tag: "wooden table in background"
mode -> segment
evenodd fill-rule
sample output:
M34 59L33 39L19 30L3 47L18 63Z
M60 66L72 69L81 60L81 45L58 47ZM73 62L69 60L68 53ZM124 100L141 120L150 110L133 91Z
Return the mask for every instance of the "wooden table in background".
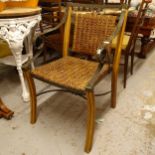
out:
M149 46L152 39L153 38L150 38L151 33L154 28L155 30L155 17L146 17L144 21L144 23L142 27L140 28L139 33L140 34L142 34L143 35L141 39L141 49L139 53L138 52L138 57L141 58L146 58L146 55L149 49L149 47L147 46ZM127 25L126 30L127 32L131 32L132 30L132 28L136 19L136 17L130 16L129 16L127 21ZM155 46L155 42L153 42L153 46Z

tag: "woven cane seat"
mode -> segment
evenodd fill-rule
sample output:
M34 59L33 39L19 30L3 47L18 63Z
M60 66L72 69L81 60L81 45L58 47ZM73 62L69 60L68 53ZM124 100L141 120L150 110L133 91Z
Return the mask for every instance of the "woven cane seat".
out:
M89 81L90 81L96 70L98 65L98 63L81 59L68 56L57 60L50 63L37 68L33 71L32 70L32 75L33 75L42 79L46 81L51 82L60 86L78 90L85 90L86 87Z

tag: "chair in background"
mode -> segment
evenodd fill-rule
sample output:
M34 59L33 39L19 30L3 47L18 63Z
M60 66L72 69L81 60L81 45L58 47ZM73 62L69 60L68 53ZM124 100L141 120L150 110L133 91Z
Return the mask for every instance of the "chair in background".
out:
M122 48L122 52L125 56L124 57L124 80L123 84L125 89L126 87L127 79L128 65L129 55L131 55L131 68L130 70L132 75L133 71L133 67L134 55L134 53L136 41L138 34L138 32L143 23L144 18L146 9L148 5L151 1L152 0L142 0L141 4L138 11L137 17L132 30L131 35L124 34L123 39ZM112 48L115 49L117 45L117 37L113 40L112 44Z
M51 33L50 30L52 28L59 24L60 21L63 15L63 13L61 11L61 0L40 0L40 3L39 3L42 8L42 21L40 23L40 28L42 33L44 33L44 35L42 36L44 44L44 61L46 61L47 54L48 48L50 48L55 51L60 53L61 56L62 50L63 30L63 26L59 28L60 29L56 31Z
M100 82L111 69L110 62L110 48L112 40L116 35L119 35L118 41L113 63L112 72L112 83L111 102L111 106L114 108L116 105L117 83L117 78L119 66L120 57L121 53L121 45L123 37L127 15L127 11L125 9L121 9L121 13L114 15L109 14L107 15L104 14L100 15L96 13L90 13L80 14L80 12L73 12L71 7L69 7L65 24L64 33L63 57L59 59L38 67L35 69L30 71L27 67L24 68L25 78L27 79L30 92L31 100L31 123L35 123L37 118L36 117L37 108L36 97L36 91L35 84L33 78L36 78L56 86L62 90L70 92L83 97L87 99L88 110L85 149L86 153L91 151L93 140L93 136L95 124L95 106L94 89L96 85ZM69 56L69 46L70 38L73 38L72 43L72 52L75 52L81 55L89 55L94 56L95 61L92 60L82 59L78 57ZM70 31L73 31L73 37L70 37ZM76 6L76 4L71 4L69 5ZM106 5L100 6L106 8ZM64 16L62 20L66 17Z

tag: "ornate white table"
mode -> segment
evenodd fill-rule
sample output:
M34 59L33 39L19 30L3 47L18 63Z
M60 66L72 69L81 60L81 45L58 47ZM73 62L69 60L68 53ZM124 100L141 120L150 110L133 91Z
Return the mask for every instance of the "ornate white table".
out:
M39 8L15 8L7 9L1 12L0 13L0 38L4 39L8 44L15 59L15 63L18 71L21 83L22 89L22 96L25 102L29 100L29 93L27 90L23 75L22 66L22 64L30 58L30 60L33 56L33 46L32 42L35 30L35 29L37 25L41 19L41 13L40 15L41 9L41 8L37 7ZM25 47L27 54L27 56L25 60L24 61L22 57L23 45L25 42ZM9 61L8 64L10 63Z

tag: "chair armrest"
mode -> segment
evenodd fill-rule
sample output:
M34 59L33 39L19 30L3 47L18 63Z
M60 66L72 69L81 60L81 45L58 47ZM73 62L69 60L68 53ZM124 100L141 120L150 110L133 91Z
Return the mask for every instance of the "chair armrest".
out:
M111 61L110 56L110 51L112 40L120 33L124 19L125 14L125 10L123 11L122 12L119 18L119 21L115 30L111 36L102 42L102 43L98 48L96 53L98 61L101 63L99 64L103 64L108 61ZM105 57L106 55L108 59L106 60ZM110 63L112 62L108 62Z
M40 38L40 39L44 40L45 35L58 29L65 23L68 13L68 6L65 10L64 15L62 19L58 25L54 27L49 30L48 30L45 32L40 33L36 39L35 39L34 43L34 47L36 47L36 40ZM38 51L36 55L30 60L30 59L23 65L23 69L28 69L30 66L31 62L35 61L38 57L39 56L42 54L43 50L42 51L42 46L42 45L38 47L40 48L35 49Z
M110 42L107 42L105 41L103 46L105 47L99 48L97 50L97 59L99 62L99 63L103 65L103 64L108 63L110 64L110 53L111 49L110 51L111 46L110 48Z
M36 53L33 57L33 58L30 59L30 56L28 59L22 66L22 68L28 70L26 69L30 69L32 62L36 62L34 61L42 54L44 50L43 51L43 46L44 46L42 42L39 46L36 46L37 39L40 40L38 39L43 39L38 36L39 37L35 38L35 40L33 42L33 48Z
M96 72L93 77L89 82L86 87L87 90L92 90L99 81L100 83L100 79L101 81L102 79L106 74L107 76L107 72L108 73L110 69L110 65L107 63L106 62L103 66L99 65L96 71Z

